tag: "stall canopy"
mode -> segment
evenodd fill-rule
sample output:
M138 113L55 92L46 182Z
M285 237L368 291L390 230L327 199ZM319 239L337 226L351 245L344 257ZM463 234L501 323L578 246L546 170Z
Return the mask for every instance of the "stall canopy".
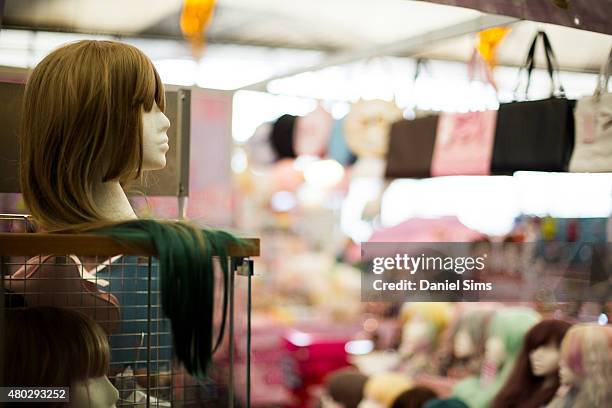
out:
M469 60L474 46L474 34L481 29L498 25L510 25L512 30L498 50L498 64L510 66L522 66L529 41L538 30L546 30L556 51L561 68L570 71L597 72L612 45L612 27L604 20L612 0L589 1L585 0L437 0L429 1L395 0L312 0L299 2L282 0L217 0L214 17L206 35L209 44L230 44L256 46L267 50L269 59L282 49L301 50L318 53L316 61L308 63L300 62L262 81L254 82L242 89L262 90L270 80L382 55L439 59L465 62ZM5 0L3 27L22 30L101 34L116 38L135 37L182 41L179 18L183 1L179 0L105 0ZM183 48L158 46L151 54L151 58L191 58L188 47ZM545 60L539 56L538 63Z

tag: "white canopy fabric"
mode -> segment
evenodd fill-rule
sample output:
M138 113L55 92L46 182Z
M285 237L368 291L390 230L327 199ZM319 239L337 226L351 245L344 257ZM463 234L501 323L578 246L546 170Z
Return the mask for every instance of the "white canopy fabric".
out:
M303 64L303 71L364 59L374 55L390 55L468 61L474 44L474 33L487 25L482 22L496 21L492 16L473 9L437 4L427 1L399 0L310 0L301 2L281 0L218 0L215 15L207 34L209 43L226 44L257 45L275 48L309 49L325 53L326 57L312 65ZM52 30L125 36L181 40L179 20L182 0L77 0L5 0L4 27L37 30ZM517 66L522 65L530 40L538 29L545 29L549 34L562 70L596 72L603 63L612 44L612 36L563 26L500 17L499 22L512 22L512 31L499 48L499 64ZM585 0L572 0L569 11L560 13L566 17L578 13L582 28L587 27L587 23L604 19L609 21L611 7L602 7L612 0L589 1ZM510 3L523 5L521 16L536 16L530 4L551 3L552 0L481 1L477 0L435 0L436 3L448 3L473 6L481 9L508 12L502 5ZM167 50L170 58L189 58L189 47ZM285 74L300 73L293 69ZM283 76L282 72L274 76Z

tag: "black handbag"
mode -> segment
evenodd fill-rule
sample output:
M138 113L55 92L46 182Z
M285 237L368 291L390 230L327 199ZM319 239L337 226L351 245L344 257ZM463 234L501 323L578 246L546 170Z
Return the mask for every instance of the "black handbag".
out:
M401 178L425 178L431 176L431 164L437 130L438 116L436 115L410 120L402 120L393 124L390 131L389 144L385 174L386 179Z
M544 44L548 73L552 82L550 99L515 102L500 104L497 121L491 167L491 174L511 174L518 170L561 172L567 171L574 144L574 122L573 109L576 101L566 99L564 90L560 82L555 86L555 70L558 74L558 66L549 40L545 32L538 32L531 45L523 69L527 69L528 77L525 93L527 95L534 66L534 58L537 41L541 37Z

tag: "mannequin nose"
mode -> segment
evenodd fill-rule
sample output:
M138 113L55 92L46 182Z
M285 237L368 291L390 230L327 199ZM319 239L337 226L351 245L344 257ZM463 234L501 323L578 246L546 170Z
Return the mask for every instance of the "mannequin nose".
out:
M165 114L162 113L161 116L161 126L164 131L168 130L168 129L171 125L171 124L168 118Z

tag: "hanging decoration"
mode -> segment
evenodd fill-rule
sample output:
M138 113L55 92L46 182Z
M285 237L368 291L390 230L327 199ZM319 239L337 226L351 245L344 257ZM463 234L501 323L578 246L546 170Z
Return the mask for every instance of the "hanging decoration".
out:
M184 0L180 21L181 30L184 36L191 42L193 56L198 58L202 55L205 45L206 40L205 32L212 20L216 0Z
M510 27L495 27L488 29L479 32L477 38L477 49L481 56L488 65L491 70L496 66L496 50L510 30Z

